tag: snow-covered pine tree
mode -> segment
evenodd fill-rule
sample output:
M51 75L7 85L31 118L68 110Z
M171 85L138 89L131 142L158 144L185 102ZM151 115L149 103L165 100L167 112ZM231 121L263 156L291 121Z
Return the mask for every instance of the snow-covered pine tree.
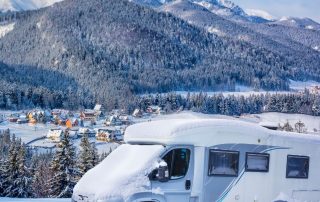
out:
M76 165L75 160L76 154L75 149L70 139L69 135L65 132L60 143L59 144L51 164L51 168L53 173L52 177L49 182L50 190L50 196L53 197L64 198L68 198L72 196L72 191L75 185L76 177L76 171L75 167Z
M14 183L18 176L19 165L18 164L18 157L17 148L18 150L17 144L18 144L15 138L15 135L13 135L9 149L8 158L9 159L5 162L7 163L5 173L6 178L4 180L3 184L5 184L4 196L11 197L16 197L16 193L15 193L12 191L16 189L15 183Z
M18 173L17 177L14 181L14 187L15 187L12 191L15 197L22 198L27 198L31 196L31 185L32 179L29 171L26 165L26 148L24 144L21 144L21 141L19 141L17 158L18 168Z
M79 177L82 177L89 169L93 168L94 164L93 153L90 142L89 143L88 135L86 134L84 134L81 140L80 147L81 147L78 164L79 172Z
M7 180L6 182L7 176L7 165L8 165L6 160L4 159L0 159L0 197L3 197L4 196L4 192L8 185Z
M318 116L320 115L320 96L318 95L317 97L316 95L313 103L312 108L313 115Z
M98 150L97 150L95 142L94 141L91 145L91 154L93 161L93 167L96 166L99 162L99 157Z
M35 171L33 177L32 186L33 197L38 198L44 198L49 197L49 191L50 189L48 181L49 181L52 176L52 173L50 168L49 170L49 165L47 161L43 160L39 160L35 168Z

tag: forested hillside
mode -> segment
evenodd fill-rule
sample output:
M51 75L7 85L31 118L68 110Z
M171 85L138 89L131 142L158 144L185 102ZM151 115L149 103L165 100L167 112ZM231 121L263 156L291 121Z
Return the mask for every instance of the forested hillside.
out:
M0 72L0 103L16 102L18 107L32 105L41 103L42 107L58 107L77 108L83 106L90 106L94 103L99 102L110 108L118 106L128 106L136 94L151 92L166 92L176 90L233 90L236 84L248 85L260 89L276 90L283 89L288 89L288 79L320 79L319 69L320 61L318 56L298 58L293 55L288 56L243 41L217 35L206 31L170 14L158 11L124 0L67 0L48 8L26 13L18 18L13 17L9 18L2 17L4 23L15 23L13 30L0 39Z

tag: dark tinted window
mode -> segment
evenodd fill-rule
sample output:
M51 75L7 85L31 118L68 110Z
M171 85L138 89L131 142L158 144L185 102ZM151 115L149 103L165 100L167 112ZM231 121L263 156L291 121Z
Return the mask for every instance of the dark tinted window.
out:
M178 179L184 177L187 173L189 165L190 159L190 150L188 149L183 149L185 148L181 149L175 149L169 152L165 155L163 159L168 165L170 179Z
M269 154L251 153L247 153L246 156L246 171L257 172L268 172L269 168Z
M305 156L300 156L288 155L287 160L287 168L286 177L289 178L308 178L309 166L309 157Z
M233 176L237 176L238 174L239 155L239 151L230 151L214 150L210 150L209 161L209 175L214 175Z

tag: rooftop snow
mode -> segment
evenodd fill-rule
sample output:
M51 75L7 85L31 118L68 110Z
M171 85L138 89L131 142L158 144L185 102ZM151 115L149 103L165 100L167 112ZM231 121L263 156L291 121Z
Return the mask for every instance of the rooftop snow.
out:
M169 145L180 144L200 146L213 146L219 144L219 142L224 142L229 141L235 143L243 143L252 144L256 143L255 138L235 138L235 134L241 137L246 137L250 136L257 137L261 139L267 139L270 135L279 137L280 138L286 138L290 137L298 141L307 142L311 141L316 142L320 142L320 137L313 135L291 133L268 130L256 124L235 120L211 119L203 119L170 119L158 121L152 121L133 125L128 127L125 133L124 138L125 142L130 143L142 143L167 144ZM224 136L226 138L216 138Z

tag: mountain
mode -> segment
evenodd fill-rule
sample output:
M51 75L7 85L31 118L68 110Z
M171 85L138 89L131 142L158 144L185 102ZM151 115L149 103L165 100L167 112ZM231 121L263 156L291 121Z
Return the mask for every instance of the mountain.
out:
M63 1L61 0L1 0L0 3L0 12L13 11L18 11L33 10L49 6L57 2Z
M263 10L255 9L245 9L245 11L249 16L260 17L267 20L271 21L275 20L275 17L274 17L269 13Z
M163 5L160 9L161 11L170 13L184 20L189 23L198 27L210 33L220 36L232 38L233 40L246 42L256 47L264 48L285 56L290 56L297 58L313 56L318 57L316 52L313 51L313 44L320 44L320 35L312 31L303 29L289 28L271 23L238 23L234 21L213 13L209 10L205 9L197 3L193 3L189 1L183 1L176 1Z
M0 109L5 102L7 108L14 106L19 107L23 106L58 107L76 108L82 106L90 106L97 102L104 104L108 109L127 106L139 99L136 95L147 93L158 93L179 90L201 90L205 91L222 90L234 90L237 83L258 89L277 90L288 90L289 79L298 80L309 79L320 80L320 62L318 52L293 41L294 46L287 47L264 34L251 31L252 27L246 27L246 23L239 23L215 14L198 4L184 1L167 3L164 7L150 8L125 0L66 0L49 7L38 10L4 15L0 18L1 26L11 27L0 39ZM189 13L207 21L209 27L204 24L192 23L192 19L184 19L183 12ZM232 37L233 30L238 36ZM216 33L221 30L225 35ZM260 25L265 23L247 23ZM169 11L170 6L175 9Z
M239 6L228 0L185 0L183 1L187 1L198 4L202 6L211 11L211 12L223 17L242 22L253 22L258 23L267 22L268 20L256 15L249 15L241 8ZM180 1L182 0L129 0L136 3L137 3L141 5L148 6L155 8L165 5L172 2Z
M287 26L292 27L305 29L314 30L320 31L320 24L316 22L311 19L307 18L302 18L288 17L284 17L279 20L273 23L275 24Z

